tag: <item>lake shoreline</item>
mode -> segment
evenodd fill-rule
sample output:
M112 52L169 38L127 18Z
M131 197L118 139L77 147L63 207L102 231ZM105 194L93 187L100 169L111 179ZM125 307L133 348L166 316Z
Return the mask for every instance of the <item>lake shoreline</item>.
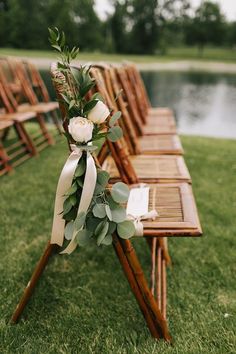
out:
M141 63L134 63L141 71L178 71L186 72L191 71L219 73L236 73L236 63L230 63L210 61L186 60L173 60L175 61L165 62ZM24 60L28 60L35 64L39 69L43 69L45 70L50 68L50 64L54 61L50 58L40 58L26 57L22 56L18 57ZM81 61L82 64L89 62L87 61ZM107 63L115 63L108 60ZM118 64L121 62L115 62Z

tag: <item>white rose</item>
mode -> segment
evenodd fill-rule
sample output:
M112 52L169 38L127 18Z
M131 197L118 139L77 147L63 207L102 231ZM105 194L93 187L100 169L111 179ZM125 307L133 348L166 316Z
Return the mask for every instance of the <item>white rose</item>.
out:
M97 124L102 124L106 119L109 116L110 112L108 108L102 101L98 101L96 105L94 107L88 114L88 119L94 123Z
M75 117L71 118L68 126L68 130L70 134L76 142L85 143L83 142L88 142L92 137L93 127L93 123L87 119L82 117Z

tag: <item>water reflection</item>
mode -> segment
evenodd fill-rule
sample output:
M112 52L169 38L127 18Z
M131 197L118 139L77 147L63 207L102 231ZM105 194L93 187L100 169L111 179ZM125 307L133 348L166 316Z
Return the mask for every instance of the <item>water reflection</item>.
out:
M236 75L204 73L188 72L143 72L142 74L153 106L168 106L174 109L176 116L179 132L186 134L203 135L207 136L236 138Z

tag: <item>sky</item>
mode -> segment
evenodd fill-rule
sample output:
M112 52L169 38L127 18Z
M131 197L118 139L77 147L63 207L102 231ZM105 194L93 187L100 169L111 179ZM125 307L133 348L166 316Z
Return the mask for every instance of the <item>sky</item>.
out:
M228 20L236 20L236 0L215 0L212 2L216 2L220 4L224 14L225 14ZM98 11L99 15L102 19L106 19L106 12L111 13L112 11L112 6L110 5L111 1L107 0L96 0L96 10ZM193 6L198 6L201 2L201 0L191 0Z

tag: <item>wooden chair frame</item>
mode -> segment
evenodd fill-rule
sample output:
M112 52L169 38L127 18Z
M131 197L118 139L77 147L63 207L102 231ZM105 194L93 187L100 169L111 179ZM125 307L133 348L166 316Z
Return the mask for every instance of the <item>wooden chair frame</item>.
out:
M132 244L130 240L126 240L120 239L115 233L113 236L113 245L118 258L124 271L126 277L134 294L152 336L156 338L164 338L166 341L171 342L171 337L168 330L166 318L166 259L165 252L166 250L161 243L162 238L158 238L153 235L148 242L151 248L152 263L151 282L151 288L149 287L140 263ZM13 323L17 322L31 296L34 289L51 255L57 250L57 246L48 243L46 248L37 266L11 319ZM131 164L120 142L113 143L109 142L109 145L116 161L126 166L126 171L121 168L121 180L133 183L138 181ZM63 75L53 65L52 74L54 78L62 77L65 81L65 85L69 85ZM58 97L60 97L63 91L64 84L58 84L54 82ZM166 232L164 228L158 236L166 236L170 230ZM66 113L61 106L62 116ZM154 297L156 285L157 298ZM197 235L201 234L200 228Z

